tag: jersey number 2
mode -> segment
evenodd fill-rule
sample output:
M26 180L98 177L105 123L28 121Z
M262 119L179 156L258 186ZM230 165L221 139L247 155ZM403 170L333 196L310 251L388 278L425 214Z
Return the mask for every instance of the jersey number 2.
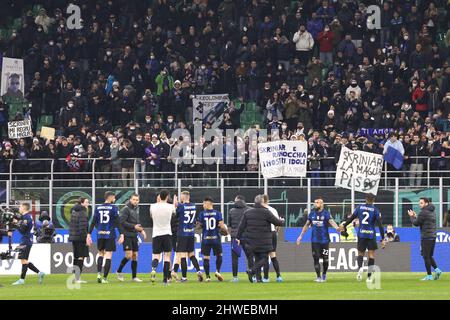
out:
M363 215L364 217L361 222L361 223L367 225L368 223L368 221L366 220L368 220L370 215L369 214L366 210L364 213L363 211Z

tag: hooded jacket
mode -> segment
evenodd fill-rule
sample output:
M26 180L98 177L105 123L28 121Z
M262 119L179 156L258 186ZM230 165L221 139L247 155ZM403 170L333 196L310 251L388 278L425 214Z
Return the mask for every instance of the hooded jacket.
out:
M411 221L414 226L419 226L421 234L421 239L436 239L436 221L435 208L433 204L429 204L421 209L420 213L415 217L410 217Z
M135 226L140 223L139 222L139 216L138 207L135 207L128 201L125 206L121 211L119 217L119 223L120 227L119 227L121 234L124 234L124 236L129 237L134 237L137 235L137 231L135 230Z
M88 232L88 216L87 209L80 204L76 204L71 211L71 217L69 225L69 241L86 241L86 237Z
M228 224L230 229L230 233L232 238L235 238L237 234L239 225L241 221L245 211L249 208L245 202L241 200L239 200L235 202L234 207L230 210L229 215L229 219ZM245 239L245 234L243 236Z

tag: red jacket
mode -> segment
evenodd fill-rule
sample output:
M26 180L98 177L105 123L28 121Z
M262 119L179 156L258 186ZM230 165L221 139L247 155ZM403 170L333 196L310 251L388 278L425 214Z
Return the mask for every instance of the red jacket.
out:
M334 35L332 31L328 31L328 32L326 35L324 31L320 32L318 36L318 40L319 44L320 52L332 52L333 48L333 41Z
M417 87L413 92L412 96L412 100L416 105L416 111L428 111L428 107L426 99L426 90L421 90L420 87Z

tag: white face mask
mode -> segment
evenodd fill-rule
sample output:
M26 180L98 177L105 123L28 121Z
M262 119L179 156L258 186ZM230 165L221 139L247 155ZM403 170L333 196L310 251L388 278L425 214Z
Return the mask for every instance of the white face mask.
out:
M69 103L68 105L70 109L71 108L73 107L73 103Z
M282 125L282 129L285 129L283 130L287 129L287 126L286 125Z
M168 123L172 123L173 121L173 119L168 119Z
M77 92L76 95L76 97L80 97L81 95L81 93Z

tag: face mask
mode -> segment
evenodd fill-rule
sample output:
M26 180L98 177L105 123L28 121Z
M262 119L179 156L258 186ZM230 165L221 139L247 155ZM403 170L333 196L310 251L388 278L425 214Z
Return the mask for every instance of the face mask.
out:
M155 56L150 56L150 59L153 59L151 60L155 59Z
M98 141L97 140L97 138L95 137L91 137L91 141L94 142Z
M71 104L70 102L68 105L69 108L72 108L73 106L72 102Z
M172 123L173 121L173 119L168 119L168 123Z
M142 137L137 137L136 140L138 141L142 141Z
M52 42L51 40L49 43L50 46L53 46L54 44L53 40Z
M81 95L81 93L77 92L76 95L76 97L80 97Z
M287 127L288 126L284 125L282 127L283 130L287 129Z
M111 56L112 52L110 51L108 51L106 52L107 56Z
M130 127L130 131L131 129L132 131L136 129L135 127Z
M358 84L355 83L351 84L352 87L356 87L357 85Z
M371 37L373 38L370 38L371 43L372 42L375 42L375 38Z
M409 39L409 37L408 36L404 36L404 39L405 41Z
M145 119L146 123L150 123L151 121L151 119Z
M113 140L112 137L109 137L108 139L109 143L112 143Z

